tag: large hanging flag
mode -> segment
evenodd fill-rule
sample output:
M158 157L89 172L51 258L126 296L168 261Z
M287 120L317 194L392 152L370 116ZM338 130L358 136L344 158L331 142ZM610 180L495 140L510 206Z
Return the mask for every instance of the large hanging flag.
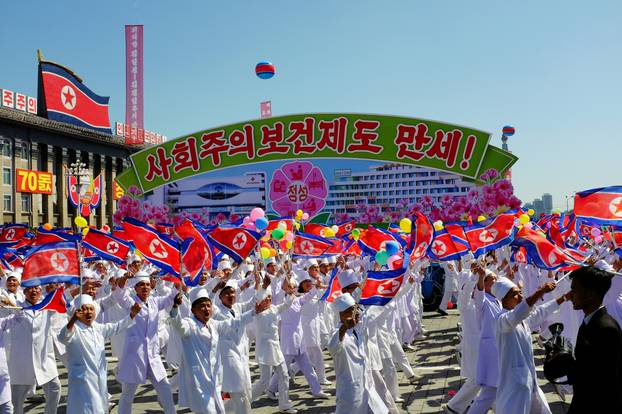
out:
M90 229L83 239L82 243L96 255L104 259L113 261L119 264L124 263L131 250L130 243L125 241L110 234L96 229Z
M341 286L338 279L338 276L341 270L337 265L333 270L326 290L321 299L327 302L333 302L338 297L342 295Z
M81 80L69 69L55 63L39 60L39 116L58 121L90 129L107 134L111 134L108 107L109 98L97 95L84 85Z
M2 226L0 233L0 247L14 247L22 242L28 232L28 226L25 224L19 224L9 223Z
M143 255L147 260L162 270L179 278L180 272L180 253L178 243L174 240L165 235L160 233L148 225L130 217L126 217L123 222L123 226L125 230L125 240L131 239L132 243Z
M22 308L22 310L32 310L41 311L45 310L52 311L59 313L67 313L69 307L65 299L64 294L64 286L61 286L48 293L42 301L37 304Z
M516 246L520 246L524 247L527 261L542 269L554 270L577 262L564 251L549 241L546 237L534 230L526 227L523 227L517 232L512 244Z
M333 243L328 239L318 236L306 233L296 233L293 244L293 257L298 258L317 258L322 256L327 250L333 246Z
M622 225L622 186L610 186L583 191L575 194L574 209L574 213L576 217L600 225Z
M363 305L375 305L384 306L394 298L404 281L404 276L406 269L402 267L398 269L387 271L376 271L368 272L366 283L362 290L359 303Z
M235 262L239 263L247 258L251 253L261 238L261 233L241 227L217 227L206 235L214 245L223 252L231 257Z
M73 242L56 242L39 246L31 249L27 256L25 257L23 275L21 283L22 287L29 287L54 283L66 283L80 284L80 272L77 243Z
M516 227L514 226L515 212L510 211L488 219L482 222L476 223L465 228L465 233L474 256L477 257L488 252L502 247L511 243L516 232Z
M434 236L434 230L433 225L428 218L428 217L421 213L417 212L415 215L415 219L412 224L410 239L406 250L410 255L410 260L415 261L426 255Z

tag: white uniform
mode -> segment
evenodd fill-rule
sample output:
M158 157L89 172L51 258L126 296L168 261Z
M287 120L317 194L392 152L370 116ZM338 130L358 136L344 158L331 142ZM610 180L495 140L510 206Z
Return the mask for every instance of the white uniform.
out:
M4 318L0 318L0 412L12 412L11 395L9 370L7 363L7 359L5 349L6 344L10 338L8 335L8 328L9 322L14 316L8 316Z
M102 324L94 322L90 327L77 320L70 332L66 326L61 329L59 340L66 346L68 363L68 380L67 413L99 414L108 412L107 363L105 356L105 340L133 324L132 319L128 316L119 322Z

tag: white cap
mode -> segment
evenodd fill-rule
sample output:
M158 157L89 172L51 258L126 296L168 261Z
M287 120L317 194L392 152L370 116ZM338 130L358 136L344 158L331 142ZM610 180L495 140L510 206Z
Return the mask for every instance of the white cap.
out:
M94 303L92 296L84 294L80 295L78 295L73 301L72 305L74 310L79 308L83 306L84 305L93 305Z
M355 283L359 283L359 279L358 276L354 270L350 269L347 269L338 274L338 279L339 283L341 286L343 288Z
M228 260L223 260L218 263L218 267L217 270L226 270L226 269L230 270L232 269L231 264Z
M491 289L492 293L498 300L502 300L507 294L513 288L517 287L510 279L503 277L497 279L497 281L493 284Z
M300 272L297 279L299 285L306 280L309 280L313 282L314 279L306 272L302 271L304 272Z
M348 309L356 304L354 300L350 294L349 293L345 293L335 298L335 299L333 303L336 308L338 312L342 312Z
M116 278L120 278L124 276L127 272L127 270L125 269L120 268L116 270L115 275Z
M142 261L142 258L138 255L135 253L133 253L128 256L127 263L130 264L134 263L136 261Z
M328 260L327 258L329 264L336 264L337 262L337 257L336 255L332 255L328 257Z
M271 292L265 289L261 289L257 291L256 295L256 299L258 302L262 301L272 294L271 293Z
M226 283L225 285L221 290L221 291L228 287L232 288L237 291L238 285L234 280L229 279Z
M313 258L307 261L306 267L307 269L313 266L317 266L318 264L317 260Z
M134 285L137 285L138 283L146 281L146 282L150 282L150 275L147 273L143 271L138 271L134 276L132 279L133 279Z
M276 265L277 263L275 258L273 257L269 257L271 258L266 259L264 262L266 266L270 264L272 264Z
M497 277L497 274L491 270L487 268L485 269L484 270L485 275L484 279L485 279L491 276Z
M191 305L197 300L203 298L210 298L206 289L202 287L198 287L191 290L190 290L189 294L189 298Z
M81 274L82 272L82 277L85 279L94 279L98 278L98 276L93 270L86 268L88 269L82 269Z
M22 275L21 272L13 271L11 271L7 273L7 280L10 278L14 278L21 282Z
M328 258L322 258L321 262L320 260L320 265L328 265L329 263Z

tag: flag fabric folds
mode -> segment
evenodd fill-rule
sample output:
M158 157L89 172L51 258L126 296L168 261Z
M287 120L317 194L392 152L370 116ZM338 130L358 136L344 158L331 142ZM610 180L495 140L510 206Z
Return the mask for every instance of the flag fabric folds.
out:
M405 267L388 271L376 271L368 272L367 280L362 290L359 303L363 305L376 305L383 306L390 302L397 293L403 283L404 279Z
M24 267L21 285L25 287L29 287L54 283L65 283L80 284L80 270L77 243L73 242L54 242L32 248L24 260Z

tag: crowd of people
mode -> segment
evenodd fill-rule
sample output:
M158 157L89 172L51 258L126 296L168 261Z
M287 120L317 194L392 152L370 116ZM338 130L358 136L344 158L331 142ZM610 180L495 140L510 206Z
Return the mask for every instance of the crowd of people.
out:
M112 405L107 387L108 368L105 349L109 340L112 354L119 361L113 372L122 389L117 411L122 414L131 413L137 387L150 380L164 413L177 412L173 392L178 391L178 408L186 407L197 413L251 413L251 403L264 395L275 401L275 411L297 413L289 396L290 379L301 371L314 399L327 399L333 387L336 393L335 413L400 413L399 382L415 384L421 378L404 353L418 340L425 340L421 283L430 260L425 258L405 264L404 281L394 297L384 306L366 306L358 303L369 272L382 268L368 256L337 255L316 259L293 259L286 255L262 259L253 255L238 264L225 255L213 271L205 271L195 288L157 275L161 272L133 252L122 267L100 259L82 267L82 286L65 285L63 296L72 305L68 313L23 309L37 304L58 285L20 287L21 269L3 272L0 282L0 413L24 413L24 401L40 387L45 395L45 413L56 413L63 391L67 396L67 413L107 413ZM613 275L622 268L622 260L612 251L601 251L586 265L570 272L541 270L529 264L512 262L507 246L475 258L470 253L455 261L441 262L445 272L445 293L440 313L451 298L458 304L462 387L443 408L448 413L486 413L491 408L499 414L551 412L538 382L531 336L535 332L544 341L552 335L547 327L557 322L563 323L565 337L575 346L574 362L567 367L567 381L574 387L570 413L622 412L622 278ZM331 276L337 278L341 289L331 302L326 300ZM60 363L68 370L68 390L61 390L58 369ZM335 384L326 376L325 350L335 371ZM259 367L259 378L252 383L250 365Z

